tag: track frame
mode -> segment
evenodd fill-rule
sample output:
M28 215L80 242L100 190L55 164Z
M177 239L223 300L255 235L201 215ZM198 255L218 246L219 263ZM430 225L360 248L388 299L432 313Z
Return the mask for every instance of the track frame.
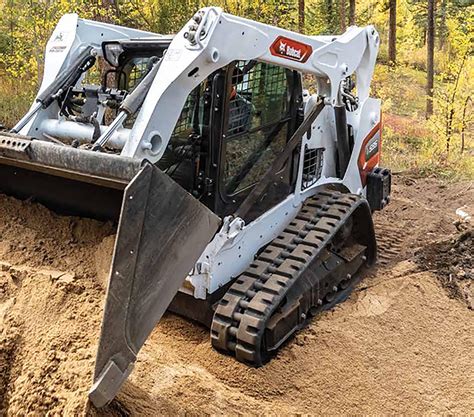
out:
M240 361L253 366L260 366L269 360L282 344L296 332L307 324L309 319L346 298L361 278L363 270L375 262L376 254L376 243L371 213L367 200L357 195L335 191L323 190L307 200L295 218L279 236L267 245L245 272L239 276L223 297L217 306L211 326L211 343L216 349L234 355Z

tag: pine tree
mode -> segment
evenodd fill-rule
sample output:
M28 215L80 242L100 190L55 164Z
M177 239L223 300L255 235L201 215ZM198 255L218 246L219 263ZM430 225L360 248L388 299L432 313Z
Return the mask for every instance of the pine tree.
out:
M346 0L340 0L340 29L341 33L344 33L346 30Z
M355 20L356 4L355 0L349 0L349 25L355 25Z
M428 0L427 15L427 72L426 93L427 97L426 106L426 118L429 118L433 113L433 99L434 77L434 52L435 30L435 0Z
M392 64L396 64L396 28L397 30L396 23L396 14L397 4L396 0L389 0L389 34L388 39L389 37L388 54L389 60Z
M300 33L304 33L305 21L305 0L298 0L298 23L299 31Z

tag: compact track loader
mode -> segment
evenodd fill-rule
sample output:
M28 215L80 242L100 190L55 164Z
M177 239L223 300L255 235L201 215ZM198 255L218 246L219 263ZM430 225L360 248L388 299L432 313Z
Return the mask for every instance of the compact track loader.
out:
M351 27L341 36L307 36L226 14L214 7L200 9L176 36L166 36L80 19L74 14L62 16L46 47L43 83L31 109L10 132L0 135L0 191L21 198L31 198L61 213L116 220L118 226L90 400L99 408L112 400L131 370L141 347L167 308L209 326L212 346L254 367L262 365L313 316L346 298L377 255L371 212L382 209L390 199L390 171L379 167L381 144L380 101L368 96L380 38L373 27Z

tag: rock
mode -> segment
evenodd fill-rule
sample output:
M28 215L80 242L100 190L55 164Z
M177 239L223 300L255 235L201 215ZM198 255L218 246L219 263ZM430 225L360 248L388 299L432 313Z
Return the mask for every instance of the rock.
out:
M68 272L64 273L58 277L58 283L65 284L71 284L74 282L75 278L75 274L72 272Z
M35 271L37 275L41 275L51 280L52 281L57 281L62 277L67 275L71 275L74 276L74 273L71 273L63 271L47 269L40 269Z
M27 266L21 266L14 265L10 266L9 271L11 276L14 281L20 281L26 278L32 272L33 272L32 268Z
M11 266L11 264L7 262L1 261L0 262L0 271L5 272L10 270Z

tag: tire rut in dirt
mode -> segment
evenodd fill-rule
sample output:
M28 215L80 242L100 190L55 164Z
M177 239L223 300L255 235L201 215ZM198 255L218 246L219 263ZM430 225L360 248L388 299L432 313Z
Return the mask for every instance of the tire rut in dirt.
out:
M376 229L375 233L377 242L377 248L378 258L377 263L383 267L387 267L403 259L403 245L405 240L406 234L403 230L403 226L393 226L383 221L375 221Z

